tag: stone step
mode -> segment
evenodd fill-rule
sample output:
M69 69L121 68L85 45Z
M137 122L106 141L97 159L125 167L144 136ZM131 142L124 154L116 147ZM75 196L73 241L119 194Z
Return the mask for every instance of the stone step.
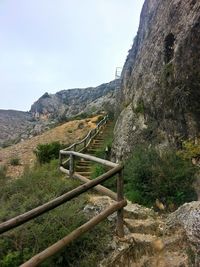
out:
M163 251L157 255L151 256L146 256L146 260L145 258L141 263L141 260L138 262L143 264L140 266L153 266L170 267L174 267L189 266L188 258L186 254L174 251L174 252L168 252Z
M97 136L99 137L95 139L96 141L103 142L104 140L104 138Z
M151 244L157 240L158 240L158 237L155 235L149 234L135 233L131 233L127 235L128 238L133 240L134 243L141 244L141 243L143 244L147 244L147 245Z
M141 206L137 204L134 204L129 201L126 207L124 209L124 216L125 218L134 219L144 219L151 218L149 217L155 218L155 212L151 209Z
M89 149L93 148L91 149L96 149L101 148L101 145L97 144L91 144L91 146L89 146Z
M101 140L95 139L91 142L97 144L103 144L103 141L105 140Z
M124 221L125 224L131 232L137 233L150 234L154 234L159 235L162 233L161 229L163 228L159 228L159 225L161 225L161 222L150 219L143 220L129 219L125 218Z
M82 171L78 171L76 172L83 176L87 176L90 177L91 176L91 172Z
M83 162L79 161L79 163L78 161L76 166L91 166L91 163L89 162Z
M76 171L91 171L91 166L90 165L86 166L80 166L82 165L78 166L80 165L76 165Z

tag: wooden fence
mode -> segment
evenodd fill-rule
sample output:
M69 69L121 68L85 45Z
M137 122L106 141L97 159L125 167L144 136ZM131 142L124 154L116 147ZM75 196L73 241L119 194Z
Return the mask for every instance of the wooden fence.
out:
M108 121L108 115L106 115L97 125L94 129L91 129L85 137L80 141L75 143L64 149L64 151L74 151L81 152L85 150L89 145L91 142L99 132L102 128ZM66 164L69 161L67 160L64 162L63 163L61 156L62 158L62 153L60 153L60 166L62 161L62 165Z
M99 223L106 219L108 216L117 211L117 233L119 237L124 237L123 218L123 209L127 204L127 203L123 196L123 166L106 160L74 151L69 151L68 148L60 151L60 170L68 175L69 177L81 180L84 184L36 208L0 224L0 233L3 233L27 222L61 205L87 191L92 188L93 188L111 197L115 202L99 214L81 226L76 229L68 235L54 244L34 256L28 261L21 265L21 267L28 267L37 266L45 260L59 251L64 247L84 233L90 230ZM75 172L75 166L74 162L77 157L96 162L111 168L111 169L93 180L88 179ZM93 137L97 134L99 130L108 119L105 117L97 126L96 130L89 134L84 139L72 147L76 147L80 144L84 143L84 146L80 149L83 150L90 143ZM102 186L100 184L109 179L117 174L117 194ZM69 159L69 169L65 168L66 160L62 161L66 155Z

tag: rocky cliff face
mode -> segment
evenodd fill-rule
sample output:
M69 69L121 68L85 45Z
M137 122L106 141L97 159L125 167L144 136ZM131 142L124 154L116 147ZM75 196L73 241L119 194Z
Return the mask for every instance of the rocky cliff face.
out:
M119 87L119 81L117 80L111 81L113 82L103 84L97 87L92 87L84 89L74 89L64 90L60 91L55 94L50 94L46 93L37 101L31 106L31 112L34 117L55 119L58 120L64 120L71 117L79 114L84 113L90 114L102 111L106 108L107 105L114 105L115 102L116 92Z
M200 125L200 34L200 2L197 0L146 0L143 7L138 32L123 68L120 93L121 113L118 119L115 129L115 139L113 147L114 155L118 159L124 155L126 155L133 149L135 144L141 143L145 140L164 146L172 145L179 146L182 139L199 135Z

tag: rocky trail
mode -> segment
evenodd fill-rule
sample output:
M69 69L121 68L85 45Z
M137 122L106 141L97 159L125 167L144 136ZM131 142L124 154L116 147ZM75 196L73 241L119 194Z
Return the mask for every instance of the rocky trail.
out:
M132 267L188 267L190 266L199 267L200 263L199 259L200 239L199 231L200 227L200 202L193 202L185 204L173 213L169 214L161 215L151 209L129 202L128 205L124 208L125 238L119 238L114 235L107 249L108 254L102 262L97 266L102 267L125 267L123 266ZM90 203L85 207L84 211L91 216L91 214L97 214L114 202L109 197L92 195L90 197ZM114 224L116 221L116 213L107 218ZM190 219L190 226L180 216L189 217ZM196 212L194 217L191 213Z
M124 209L124 216L125 234L124 238L119 238L114 235L108 249L109 255L101 262L99 266L120 267L128 266L129 267L181 267L192 266L199 267L200 263L199 259L200 247L200 202L195 202L187 203L173 213L169 214L156 212L152 209L135 204L128 201L128 205ZM85 206L84 211L90 217L98 214L114 202L112 199L106 196L90 195L89 200L89 204ZM110 123L107 123L100 133L95 137L85 153L93 155L96 155L97 151L102 148L105 139L110 129ZM91 178L93 164L89 161L85 160L78 160L76 167L77 172L83 176ZM115 225L116 219L116 213L107 218ZM184 220L184 218L189 218L189 224Z

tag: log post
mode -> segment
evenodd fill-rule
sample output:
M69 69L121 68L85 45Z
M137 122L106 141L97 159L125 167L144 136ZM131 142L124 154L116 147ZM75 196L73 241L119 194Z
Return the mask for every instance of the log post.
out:
M123 177L123 169L119 171L117 179L117 201L119 202L123 200L124 200L123 191L124 182ZM122 208L117 211L117 235L120 237L124 237L124 228L123 224L124 226L123 215L123 208Z
M62 166L62 155L59 151L59 166Z
M86 148L87 143L87 139L85 139L84 142L84 148Z
M75 165L74 158L75 156L71 154L70 155L69 170L69 177L72 178L73 178L74 171Z

